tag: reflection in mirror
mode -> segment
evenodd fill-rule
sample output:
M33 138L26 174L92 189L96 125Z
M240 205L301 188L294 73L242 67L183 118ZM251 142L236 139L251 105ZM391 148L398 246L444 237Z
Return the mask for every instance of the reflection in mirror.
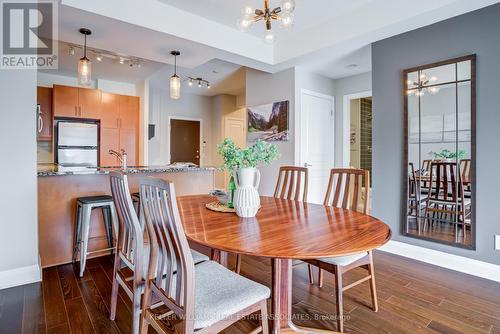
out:
M475 56L472 55L432 65L421 66L404 71L405 93L405 110L407 122L407 138L406 162L408 169L405 179L406 194L405 205L407 209L404 215L404 231L406 235L469 248L475 248L474 215L474 192L473 173L475 165L473 127L475 114L474 95L475 84L474 80Z

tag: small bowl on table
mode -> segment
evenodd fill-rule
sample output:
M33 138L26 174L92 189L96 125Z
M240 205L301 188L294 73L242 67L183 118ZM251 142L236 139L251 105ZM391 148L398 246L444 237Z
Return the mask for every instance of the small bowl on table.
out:
M220 203L226 206L228 206L227 205L229 201L229 194L226 192L222 190L217 189L212 191L209 194L212 196L216 197L219 202Z

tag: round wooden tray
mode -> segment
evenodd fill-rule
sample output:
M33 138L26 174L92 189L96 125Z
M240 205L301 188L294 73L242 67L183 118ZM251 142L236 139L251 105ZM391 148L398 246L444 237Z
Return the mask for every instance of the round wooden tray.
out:
M223 204L218 201L214 201L206 204L206 208L213 211L228 213L235 213L235 209L234 208L230 208Z

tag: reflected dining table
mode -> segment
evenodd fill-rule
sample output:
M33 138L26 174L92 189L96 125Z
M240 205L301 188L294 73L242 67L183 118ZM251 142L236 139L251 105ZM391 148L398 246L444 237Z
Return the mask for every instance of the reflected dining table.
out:
M177 200L181 218L188 240L207 246L212 250L212 259L227 266L227 252L267 258L272 259L272 301L271 305L272 333L281 333L290 331L326 333L330 331L302 327L293 323L292 308L292 259L314 259L346 255L373 250L385 244L391 238L391 230L385 223L371 216L348 210L314 204L262 196L260 209L255 218L241 218L233 213L224 213L212 211L206 208L206 204L215 200L207 195L179 196Z

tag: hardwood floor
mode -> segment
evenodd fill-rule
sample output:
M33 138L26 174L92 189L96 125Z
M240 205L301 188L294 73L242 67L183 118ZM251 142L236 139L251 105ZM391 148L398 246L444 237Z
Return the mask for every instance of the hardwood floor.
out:
M463 232L461 225L459 229L458 238L456 238L455 233L455 225L448 223L440 223L438 222L429 227L424 231L418 232L416 220L413 217L408 219L408 233L413 235L431 238L441 240L447 242L464 243ZM466 229L466 235L465 244L470 245L472 239L471 235L471 231L470 227Z
M500 334L500 284L382 252L375 252L374 256L380 309L377 314L370 310L369 288L366 282L345 292L344 307L347 317L345 324L347 333L483 333ZM112 258L108 256L87 261L87 269L83 278L77 276L77 265L70 264L44 269L43 282L8 289L0 290L0 333L129 333L131 324L130 301L122 291L118 303L116 321L109 321L109 308L111 288ZM309 285L307 267L303 265L294 269L293 295L293 311L296 323L335 330L335 323L332 319L335 308L332 276L326 273L323 288ZM257 259L243 256L242 274L270 286L270 262L265 259ZM250 320L243 320L223 332L227 334L249 332L254 328ZM345 285L361 276L363 271L357 269L345 275Z

